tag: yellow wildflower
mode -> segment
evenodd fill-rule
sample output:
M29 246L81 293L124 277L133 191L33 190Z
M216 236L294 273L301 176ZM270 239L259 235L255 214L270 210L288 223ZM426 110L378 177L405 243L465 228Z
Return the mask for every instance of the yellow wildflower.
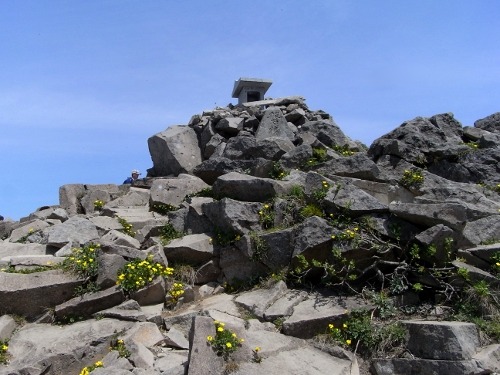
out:
M347 339L346 342L347 345L351 345L351 342L353 342L349 339Z
M227 348L232 348L232 344L229 342L227 342L226 345Z
M207 336L207 341L211 342L212 340L213 342L213 336L209 336L211 335Z

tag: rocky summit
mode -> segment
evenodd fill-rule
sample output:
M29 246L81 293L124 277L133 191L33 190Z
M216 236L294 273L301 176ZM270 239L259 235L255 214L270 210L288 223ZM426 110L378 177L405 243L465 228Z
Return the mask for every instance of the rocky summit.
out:
M76 183L59 187L59 205L42 207L20 221L0 220L0 374L32 375L67 374L166 374L170 375L245 374L450 374L488 374L500 372L500 317L499 294L500 256L500 112L465 127L449 113L409 120L367 146L346 136L327 112L309 110L303 97L288 97L219 108L192 116L187 124L171 126L147 139L152 161L147 177L128 185Z

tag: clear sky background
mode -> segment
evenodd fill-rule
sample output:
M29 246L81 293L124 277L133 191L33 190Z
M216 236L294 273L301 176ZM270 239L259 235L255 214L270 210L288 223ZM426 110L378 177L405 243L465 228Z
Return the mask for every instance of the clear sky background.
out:
M145 173L152 165L146 139L172 125L187 124L191 116L212 108L237 102L230 97L234 81L240 77L254 77L274 80L266 96L275 97L302 95L311 110L323 110L331 114L346 135L370 145L374 140L414 117L450 112L465 126L500 110L500 1L494 0L379 0L275 0L132 1L126 0L0 0L0 142L2 173L0 188L0 215L17 220L44 205L58 205L59 186L72 183L121 183L135 167Z

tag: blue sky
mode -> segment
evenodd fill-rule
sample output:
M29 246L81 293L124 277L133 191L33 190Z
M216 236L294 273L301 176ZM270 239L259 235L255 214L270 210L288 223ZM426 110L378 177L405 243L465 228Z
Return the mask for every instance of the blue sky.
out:
M58 204L59 186L72 183L121 183L135 167L144 172L152 166L146 139L171 125L186 124L192 115L237 101L230 97L234 81L240 77L270 78L274 82L266 95L272 97L303 95L310 109L321 109L331 114L344 133L369 145L376 139L412 118L450 112L465 126L500 110L500 2L493 0L346 1L342 0L239 1L235 0L187 1L71 0L2 0L0 6L0 145L3 174L0 186L0 215L17 220L42 206Z

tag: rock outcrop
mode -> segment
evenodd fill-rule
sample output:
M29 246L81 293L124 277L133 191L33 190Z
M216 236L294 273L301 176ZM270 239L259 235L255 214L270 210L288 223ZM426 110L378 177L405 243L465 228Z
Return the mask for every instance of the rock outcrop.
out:
M214 109L192 117L187 125L171 126L147 140L153 164L147 177L131 185L64 185L59 189L60 205L42 208L17 222L0 220L0 341L8 344L0 374L78 374L85 366L93 366L92 374L253 374L257 373L346 374L367 373L369 366L373 374L478 374L500 372L500 346L494 336L479 335L476 324L450 320L450 302L463 297L494 324L499 324L500 220L500 117L498 113L476 122L474 127L463 127L450 113L410 120L375 141L369 148L345 135L327 112L310 110L300 96ZM407 335L399 344L405 349L389 358L373 358L368 365L346 348L356 339L362 351L363 342L354 336L343 343L324 339L330 325L346 324L353 313L366 311L372 318L385 315L388 302L367 298L368 291L392 298L403 311L420 311L419 317L400 321ZM151 267L175 269L173 276L137 279L138 291L124 286L124 269L139 261L151 261ZM244 341L229 359L217 355L206 338L217 336L215 321L221 322ZM72 272L71 259L78 250L91 248L97 256L81 262L98 262L92 274Z

